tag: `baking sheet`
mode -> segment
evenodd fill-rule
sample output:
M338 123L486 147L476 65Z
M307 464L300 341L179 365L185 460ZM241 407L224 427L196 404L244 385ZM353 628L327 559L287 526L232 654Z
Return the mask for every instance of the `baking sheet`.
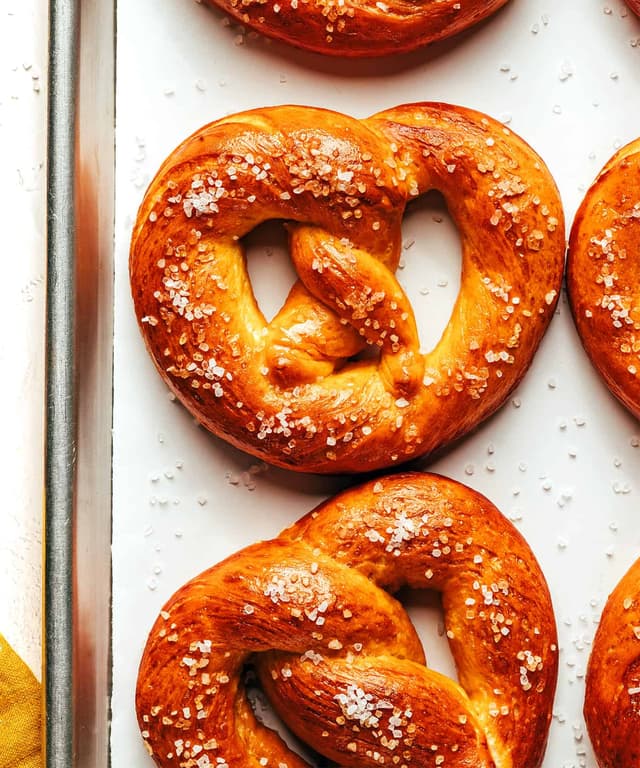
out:
M43 600L44 604L43 670L45 718L43 741L46 768L101 767L108 765L110 685L110 620L111 462L113 299L115 5L113 0L50 0L49 7L48 134L47 181L47 302L45 492Z
M129 294L127 264L131 225L146 185L162 160L183 138L205 123L237 110L284 103L308 104L337 109L361 117L406 101L441 100L479 109L505 121L545 158L561 189L568 225L587 186L615 149L640 134L640 23L620 0L514 0L490 21L458 38L406 56L381 62L329 60L274 44L230 24L217 12L189 0L138 0L118 5L117 85L113 497L113 681L111 755L113 764L143 768L151 764L138 734L133 703L137 665L148 631L163 602L186 580L240 547L272 535L352 479L310 477L270 468L205 433L169 395L147 356L136 325ZM640 551L640 426L609 394L589 364L578 342L563 294L556 315L527 377L502 410L429 468L462 481L488 496L524 532L550 582L560 633L560 678L545 768L595 766L582 720L583 679L592 637L606 596ZM456 233L437 196L417 204L405 219L403 266L398 273L416 308L423 346L435 343L455 299L460 261ZM252 239L248 262L258 299L268 315L273 314L294 280L279 227L266 227ZM451 662L432 611L415 606L431 665L451 673Z

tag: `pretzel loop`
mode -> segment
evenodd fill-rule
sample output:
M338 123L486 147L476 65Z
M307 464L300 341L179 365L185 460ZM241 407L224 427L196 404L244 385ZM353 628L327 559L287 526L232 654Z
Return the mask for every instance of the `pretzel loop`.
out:
M570 235L567 265L567 290L576 327L586 352L611 391L636 417L640 419L640 283L638 276L640 257L640 138L619 149L606 164L587 192L576 214Z
M551 317L559 293L564 254L562 211L556 187L538 156L505 127L480 114L449 105L419 104L399 107L362 121L317 109L284 106L235 115L207 126L182 144L164 164L148 190L133 233L130 265L133 298L145 340L159 371L183 403L212 432L270 462L304 471L329 472L372 470L434 451L470 430L502 404L526 370ZM399 262L402 217L408 202L435 188L441 192L460 231L462 247L461 289L447 328L434 350L422 355L412 308L393 273ZM268 218L288 221L292 258L300 278L276 317L268 324L254 299L242 251L242 237ZM379 351L379 358L357 356L367 346Z
M614 768L638 765L640 760L640 559L638 559L623 576L608 598L597 628L587 668L584 713L588 731L598 763L601 768Z
M164 607L149 636L138 676L137 709L144 740L159 766L187 768L209 764L302 766L306 765L256 719L248 706L241 680L243 665L250 660L256 664L263 687L282 718L304 743L342 766L406 765L493 768L536 768L542 761L551 714L557 671L556 633L549 593L535 558L520 535L485 498L465 487L435 475L404 474L383 478L345 492L322 505L273 540L248 547L185 584ZM441 591L447 633L460 684L426 667L419 639L401 605L384 590L395 591L404 585Z

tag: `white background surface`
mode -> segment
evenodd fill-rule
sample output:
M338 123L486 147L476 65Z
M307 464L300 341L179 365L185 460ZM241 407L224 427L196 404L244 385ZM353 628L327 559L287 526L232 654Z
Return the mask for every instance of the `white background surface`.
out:
M443 100L476 108L506 120L542 154L559 184L569 224L585 188L616 148L640 133L640 24L619 0L513 0L497 17L455 41L389 62L331 61L258 40L222 23L220 15L187 0L138 0L119 4L117 167L114 498L114 639L113 764L144 767L151 764L138 736L133 706L136 667L147 632L161 605L184 581L241 546L273 534L348 480L315 479L267 468L199 430L181 407L171 402L141 343L129 299L127 255L131 223L149 177L176 143L204 123L240 109L289 102L331 107L362 116L410 100ZM585 360L564 300L530 372L509 405L431 468L464 481L487 495L522 530L541 562L552 588L561 638L560 677L547 768L593 765L581 716L584 673L593 632L606 595L640 551L638 423L613 400ZM401 273L420 315L424 342L435 340L453 302L459 264L455 235L443 211L425 204L411 214L406 223L406 267ZM257 293L264 304L275 308L292 281L278 239L251 249L250 260ZM446 667L447 661L431 627L425 636L440 649L427 654Z
M0 309L0 421L3 439L0 454L0 479L3 499L0 514L0 630L21 654L39 677L41 652L41 532L43 477L43 421L45 225L46 61L47 9L45 0L0 0L0 223L2 227L2 258L5 287Z

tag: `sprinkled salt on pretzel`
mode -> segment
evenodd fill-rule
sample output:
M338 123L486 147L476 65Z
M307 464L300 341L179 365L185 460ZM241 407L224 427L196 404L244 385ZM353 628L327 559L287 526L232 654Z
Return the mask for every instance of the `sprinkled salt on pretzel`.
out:
M576 216L571 232L567 270L567 286L575 324L586 351L610 390L640 419L640 138L619 150L605 166L587 193Z
M360 121L334 112L304 107L278 107L241 113L210 124L185 141L164 163L145 196L133 233L130 266L134 306L148 349L167 384L205 427L233 444L273 464L311 472L369 471L430 453L474 428L504 402L528 367L551 317L559 294L565 246L562 209L556 188L541 159L505 126L475 111L442 104L405 105ZM401 250L401 224L405 207L412 199L435 188L441 191L460 232L462 247L461 289L449 323L435 349L422 353L412 307L394 274ZM244 260L241 238L268 218L289 221L291 255L300 279L273 320L268 324L255 302ZM353 360L367 345L379 351L379 359Z
M188 582L165 605L149 636L139 670L136 705L140 727L148 751L161 768L248 765L302 767L306 764L256 719L246 699L241 672L248 661L256 665L265 692L287 725L309 746L340 766L535 768L541 764L546 743L557 674L557 642L552 606L544 578L525 540L485 497L458 483L435 475L409 473L377 479L330 499L273 540L248 547ZM442 595L446 633L458 671L460 684L426 667L420 642L402 606L388 594L404 586L437 589Z
M608 599L597 630L587 670L585 704L584 711L589 733L599 765L603 768L631 768L640 765L640 559L628 571Z
M211 5L218 7L243 24L266 35L308 50L330 55L353 57L380 56L410 51L432 42L457 34L491 15L504 5L508 0L424 0L420 3L395 0L205 0Z

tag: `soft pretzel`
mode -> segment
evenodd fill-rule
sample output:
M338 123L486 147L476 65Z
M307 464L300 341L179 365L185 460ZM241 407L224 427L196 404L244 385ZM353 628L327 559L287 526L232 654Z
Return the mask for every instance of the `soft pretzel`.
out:
M584 711L589 733L599 765L603 768L635 768L640 765L640 558L625 575L608 599L597 630L587 670L585 704Z
M304 107L276 107L237 114L208 125L181 144L164 163L145 196L133 232L130 266L134 306L148 348L164 380L203 425L229 442L269 462L303 471L324 472L366 471L393 465L435 450L467 432L501 405L526 371L552 315L559 292L565 248L562 209L556 188L541 159L506 127L477 112L442 104L404 105L361 121L334 112ZM402 216L408 202L432 188L442 191L463 240L461 288L449 325L434 350L422 355L412 308L393 273L400 257ZM266 219L285 219L289 224L291 255L300 279L275 318L267 324L252 294L240 239ZM380 351L380 359L350 360L368 345Z
M567 289L576 326L586 351L611 391L640 419L640 138L619 150L605 166L587 193L578 211L571 231L567 272Z
M636 14L640 16L640 0L626 0L627 4Z
M550 597L542 573L524 539L485 497L458 483L435 475L409 473L377 479L327 501L273 540L248 547L188 582L166 603L149 636L139 670L136 705L144 742L158 766L283 766L301 768L306 764L253 716L241 681L243 666L251 661L272 704L292 731L315 750L341 766L417 766L529 768L540 765L546 744L557 673L557 639ZM388 594L404 585L441 591L446 631L461 683L426 668L421 644L402 606Z
M259 0L206 0L210 5L218 7L243 24L264 34L304 49L324 54L351 57L381 56L411 51L424 45L456 34L486 18L506 4L507 0L427 0L421 2L407 2L403 0Z

